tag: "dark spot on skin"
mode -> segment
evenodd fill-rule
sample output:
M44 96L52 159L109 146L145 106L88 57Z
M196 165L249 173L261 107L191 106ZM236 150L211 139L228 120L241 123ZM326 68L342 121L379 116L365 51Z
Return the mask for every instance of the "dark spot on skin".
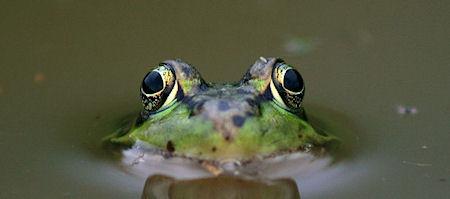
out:
M218 106L218 110L221 111L225 111L230 109L230 107L228 103L229 102L223 101L219 101Z
M211 150L212 152L216 152L217 148L216 147L212 147Z
M173 142L169 140L166 145L166 147L167 151L171 153L175 151L175 148L173 143L171 143Z
M233 124L237 127L242 127L245 122L246 118L242 116L237 115L232 117Z
M184 74L186 74L187 77L190 73L191 75L191 68L187 66L182 66L181 68Z

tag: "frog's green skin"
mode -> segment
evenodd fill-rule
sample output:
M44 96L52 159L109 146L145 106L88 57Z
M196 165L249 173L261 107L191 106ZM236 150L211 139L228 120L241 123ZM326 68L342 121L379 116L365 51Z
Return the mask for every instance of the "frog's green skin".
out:
M321 147L335 140L333 136L320 134L315 131L311 125L306 122L306 118L302 107L300 107L301 99L289 98L293 102L280 102L271 89L272 76L276 64L283 63L281 59L269 58L260 58L247 72L240 82L232 84L208 84L204 82L195 68L179 60L169 60L162 63L172 66L178 87L176 98L172 102L153 112L146 110L142 111L141 115L128 132L112 135L107 138L110 142L125 145L133 145L137 140L171 155L207 160L247 160L257 157L267 157L279 154L302 150L309 146ZM298 107L295 112L288 108L288 103L297 103ZM304 91L303 87L301 95L303 98ZM145 103L145 96L142 97Z

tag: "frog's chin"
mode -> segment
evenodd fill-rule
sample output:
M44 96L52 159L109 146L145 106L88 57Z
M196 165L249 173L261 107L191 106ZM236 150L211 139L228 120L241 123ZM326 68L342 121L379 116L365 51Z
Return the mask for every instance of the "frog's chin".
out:
M252 178L268 179L287 178L295 176L307 176L325 168L332 163L332 158L328 155L317 156L309 152L295 152L287 153L249 160L242 161L233 159L215 160L203 160L190 157L173 156L147 144L138 142L133 148L123 151L122 163L125 170L129 173L147 178L149 176L157 174L167 175L179 179L190 179L217 176L218 175L231 175Z

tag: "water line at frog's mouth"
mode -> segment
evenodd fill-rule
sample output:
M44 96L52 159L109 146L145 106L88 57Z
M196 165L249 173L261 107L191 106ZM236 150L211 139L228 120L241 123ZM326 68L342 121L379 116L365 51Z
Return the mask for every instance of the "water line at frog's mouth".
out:
M230 159L210 163L220 169L221 173L213 173L204 167L207 161L198 159L175 156L168 156L158 149L142 142L138 142L136 146L128 150L122 152L122 159L121 163L127 172L132 173L138 176L148 176L156 174L162 174L181 179L190 179L215 176L217 174L224 174L248 177L253 177L267 179L285 178L300 175L305 175L316 172L329 166L332 162L332 157L328 155L322 156L317 156L307 152L298 152L274 156L262 159L256 159L248 161L241 161Z

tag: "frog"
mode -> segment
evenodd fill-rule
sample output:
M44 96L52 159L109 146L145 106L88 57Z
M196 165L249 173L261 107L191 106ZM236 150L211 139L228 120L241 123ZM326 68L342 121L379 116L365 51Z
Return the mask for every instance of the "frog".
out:
M159 153L167 157L178 157L198 160L202 162L248 162L298 152L324 151L331 143L340 142L337 137L316 130L309 122L302 102L305 95L305 86L303 78L296 68L290 65L280 58L268 58L260 57L250 67L239 81L231 83L216 83L206 82L195 67L179 59L163 61L151 70L144 76L139 90L143 108L127 130L115 133L105 138L111 144L130 147L138 144L152 149L152 153Z

